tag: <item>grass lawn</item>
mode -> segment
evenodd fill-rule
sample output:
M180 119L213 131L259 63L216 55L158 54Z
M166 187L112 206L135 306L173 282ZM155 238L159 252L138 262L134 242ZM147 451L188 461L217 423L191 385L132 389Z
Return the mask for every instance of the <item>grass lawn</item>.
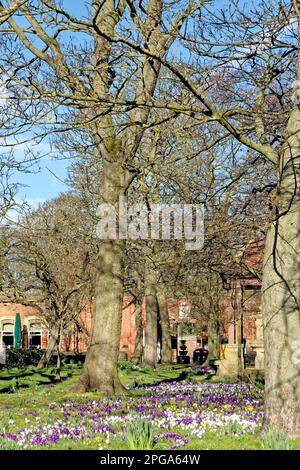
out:
M263 390L253 384L216 382L210 372L183 366L160 366L155 371L145 368L137 369L126 363L120 363L120 377L127 390L123 396L109 400L96 393L77 395L69 392L71 386L81 372L81 367L72 364L63 366L61 382L56 383L54 369L50 368L40 371L32 367L23 370L13 369L6 371L0 371L0 449L135 449L139 448L160 450L175 449L254 449L271 448L300 449L300 440L288 440L275 433L264 438L261 434L261 427L263 416Z

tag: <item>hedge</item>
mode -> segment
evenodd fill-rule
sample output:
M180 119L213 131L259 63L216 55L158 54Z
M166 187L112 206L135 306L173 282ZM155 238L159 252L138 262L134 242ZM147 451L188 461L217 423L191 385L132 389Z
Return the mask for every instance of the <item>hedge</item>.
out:
M16 367L20 368L25 367L29 365L37 365L39 361L43 354L43 351L39 349L12 348L11 348L6 350L6 361L5 366L9 368L12 367Z

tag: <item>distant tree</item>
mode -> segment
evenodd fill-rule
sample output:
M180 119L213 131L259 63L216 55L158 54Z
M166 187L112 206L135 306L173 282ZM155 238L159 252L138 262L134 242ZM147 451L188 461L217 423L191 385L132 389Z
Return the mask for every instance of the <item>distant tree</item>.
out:
M64 330L70 328L75 330L80 322L80 315L83 310L91 307L92 285L91 281L93 269L92 263L93 255L91 248L93 246L87 226L87 221L83 216L78 198L65 194L53 201L44 203L38 209L29 211L20 218L11 229L10 238L10 246L7 254L9 271L7 276L8 284L6 294L11 301L18 301L36 308L38 316L45 327L50 333L50 337L47 349L40 361L40 366L47 366L55 348L57 355L57 375L60 375L60 353L64 336Z

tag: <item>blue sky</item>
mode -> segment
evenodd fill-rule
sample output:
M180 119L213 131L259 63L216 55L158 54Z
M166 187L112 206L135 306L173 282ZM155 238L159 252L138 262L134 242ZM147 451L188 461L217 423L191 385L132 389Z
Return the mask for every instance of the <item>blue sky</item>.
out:
M21 200L25 200L34 207L43 202L56 196L60 193L68 189L64 182L67 175L67 169L72 160L61 160L46 156L37 163L31 173L20 173L16 172L14 176L14 181L20 185L17 199ZM77 16L85 16L86 10L85 1L63 0L63 6L71 13ZM15 152L16 157L22 159L23 153L23 146L21 145ZM49 149L46 142L43 142L41 150L43 154L48 153ZM228 2L222 0L215 0L216 6L220 8ZM90 0L87 4L91 4Z
M47 156L40 159L38 163L34 165L30 172L26 173L20 172L16 172L13 176L13 181L19 185L17 200L27 201L33 207L37 207L39 203L42 203L57 196L62 192L66 191L68 188L63 182L67 175L67 168L73 160L61 160ZM86 3L90 4L91 2L68 0L62 0L63 7L72 14L77 17L86 16ZM27 146L22 145L15 147L15 157L20 160L24 160L24 149L31 145L28 142ZM41 145L34 148L43 154L47 154L50 150L46 142ZM0 149L1 152L6 150Z
M40 162L33 167L30 173L20 173L16 172L14 176L14 182L19 183L19 188L17 196L17 199L21 200L25 200L34 207L37 207L39 203L45 202L47 200L55 197L60 193L67 190L67 186L63 182L67 175L67 167L70 163L70 161L62 160L58 160L51 158L40 159Z

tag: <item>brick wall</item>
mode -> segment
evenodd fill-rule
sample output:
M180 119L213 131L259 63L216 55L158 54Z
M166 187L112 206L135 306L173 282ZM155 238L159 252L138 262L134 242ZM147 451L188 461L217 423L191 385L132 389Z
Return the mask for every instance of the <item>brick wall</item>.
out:
M20 314L22 329L22 347L29 347L29 340L28 335L30 327L33 323L40 323L37 314L36 310L32 307L26 306L19 304L15 304L2 302L0 305L0 349L2 349L2 341L3 327L6 322L14 323L16 313L18 312ZM48 335L46 329L43 327L41 327L41 348L47 348Z
M251 282L254 287L259 283L256 281L248 282L248 297L244 300L242 291L245 287L239 280L225 295L221 301L221 333L227 336L230 344L235 344L236 339L235 330L235 321L237 309L240 308L243 300L243 323L244 337L249 340L256 339L256 331L255 320L257 315L260 311L260 296L256 293L251 295ZM121 335L120 340L120 351L130 359L134 353L135 339L135 306L129 296L125 296L123 305ZM0 303L0 350L2 343L1 339L2 329L2 323L7 320L14 321L16 312L20 313L23 332L23 346L28 348L28 331L30 327L30 323L37 319L36 312L32 307L28 307L18 304L4 303ZM69 331L63 342L63 348L65 351L86 352L88 341L88 334L91 330L92 317L91 306L87 305L81 313L80 318L83 327L81 332ZM179 314L179 308L191 307L191 303L180 299L168 299L168 306L171 323L173 329L172 334L177 334L177 325L182 322L189 322L188 318L181 318ZM197 346L196 339L196 334L191 336L187 335L180 336L179 339L187 339L188 352L191 357L194 350ZM46 348L48 333L44 328L42 334L42 348ZM143 317L145 322L145 306L143 303L142 310Z

